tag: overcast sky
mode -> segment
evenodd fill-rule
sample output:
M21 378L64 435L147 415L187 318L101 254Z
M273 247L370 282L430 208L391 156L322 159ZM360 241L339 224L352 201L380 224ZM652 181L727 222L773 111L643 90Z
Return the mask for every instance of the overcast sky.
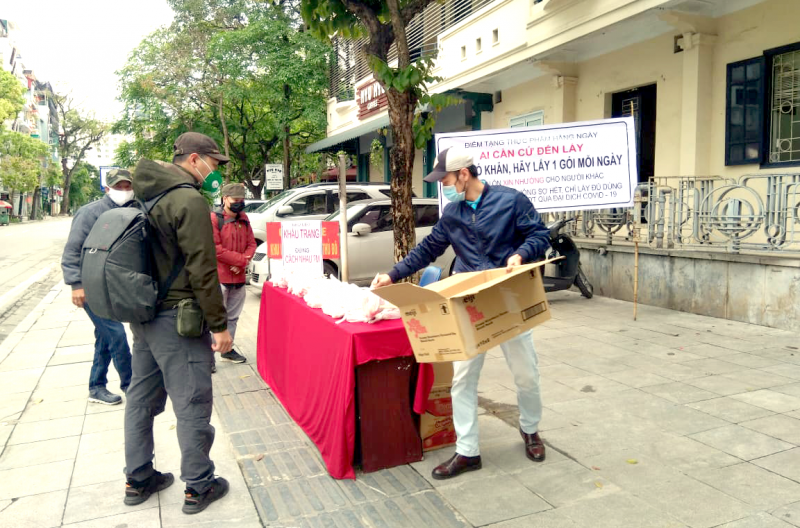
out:
M14 37L20 48L26 68L33 70L38 80L51 82L58 91L71 89L77 99L86 108L94 111L99 118L114 120L122 105L114 101L118 93L116 71L123 67L129 54L145 36L161 26L170 24L172 12L165 0L139 0L128 2L109 0L39 0L35 2L21 1L0 1L0 18L15 22L19 27Z

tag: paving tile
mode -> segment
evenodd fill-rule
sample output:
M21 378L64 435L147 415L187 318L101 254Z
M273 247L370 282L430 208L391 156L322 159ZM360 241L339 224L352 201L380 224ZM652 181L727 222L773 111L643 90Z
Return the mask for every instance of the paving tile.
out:
M90 433L84 432L81 437L78 453L80 456L99 455L124 452L124 430L120 428L100 432ZM108 413L113 419L118 415L111 415Z
M556 508L581 500L597 498L620 491L620 488L597 473L569 459L564 459L558 462L547 465L534 467L529 465L527 469L512 475L515 479L542 498L549 504Z
M752 391L752 388L745 382L735 380L719 375L714 375L688 380L685 383L722 396L728 396Z
M17 424L9 440L9 445L23 444L33 442L37 442L80 435L82 430L84 418L81 416L63 418L34 422Z
M527 458L525 453L524 444L519 436L515 438L497 442L486 445L481 445L481 451L482 461L497 467L505 473L512 475L537 467L546 466L568 460L549 440L547 434L542 433L541 437L546 447L546 459L542 462L536 463Z
M795 502L772 511L772 516L785 522L790 526L800 526L800 502ZM785 528L786 524L780 526L780 528ZM767 524L768 528L772 528L772 527Z
M125 463L124 453L113 453L98 455L91 454L81 455L80 453L74 461L74 470L72 478L71 486L75 487L115 481L123 484L125 477L124 471Z
M715 393L707 391L685 383L677 382L671 382L659 385L652 385L640 388L643 391L661 397L675 403L682 404L711 399L717 396Z
M274 481L281 481L326 475L327 471L325 465L319 458L315 451L307 447L303 447L255 457L240 458L238 461L247 482L250 487L262 485Z
M46 367L52 355L53 350L44 351L38 348L35 352L22 351L18 352L12 352L0 365L0 372L7 373L12 373L16 371Z
M578 357L564 360L566 364L573 366L586 371L592 374L600 375L627 370L628 366L620 362L613 359L598 357L593 354L585 354Z
M740 459L687 437L681 437L676 439L638 446L634 450L624 451L617 458L617 463L627 471L630 469L627 459L639 459L645 457L656 463L681 472L685 472L697 469L723 467L740 463ZM620 460L626 460L626 466L621 466Z
M335 481L351 504L355 504L374 501L389 497L395 497L414 494L426 490L432 489L431 485L416 471L407 465L397 467L370 473L358 472L355 480L344 479Z
M790 449L793 445L737 425L731 425L691 435L691 438L745 460L750 460Z
M778 375L762 371L758 369L749 369L747 370L724 374L721 376L746 383L752 389L760 389L789 384L793 383L793 378Z
M729 373L747 369L747 367L727 362L723 360L711 358L683 362L682 365L688 367L706 375L717 375Z
M80 437L74 436L70 437L8 446L3 452L0 458L0 470L20 468L43 464L48 464L61 461L74 459Z
M740 423L741 426L748 428L789 443L800 445L800 419L785 415L772 415L772 416L756 419Z
M143 510L103 517L71 524L65 524L64 527L75 528L107 528L111 527L160 528L168 526L162 523L160 516L160 510L154 502L151 507Z
M730 397L738 400L779 413L784 413L800 409L800 397L791 396L766 389L735 395Z
M751 463L797 482L800 482L800 448L793 449L751 461Z
M729 522L719 526L719 528L790 528L792 525L777 518L775 512L771 515L765 512L759 512L755 514L735 521Z
M775 414L771 411L742 402L729 397L722 397L703 401L696 402L688 404L688 407L704 412L708 414L732 423L738 423L765 417Z
M47 528L60 526L68 491L64 489L40 495L32 495L18 498L14 500L0 501L0 526L10 527Z
M0 398L0 424L15 424L20 418L30 399L30 393L27 392L4 395Z
M547 441L558 450L571 456L590 455L605 452L610 444L619 448L638 446L658 442L675 438L675 435L642 420L634 419L627 423L620 422L614 423L595 422L586 424L581 424L575 427L559 429L548 432Z
M713 358L725 356L725 360L727 361L729 357L733 357L740 354L739 352L731 349L718 346L711 344L703 343L701 344L693 345L684 347L683 350L689 353L695 354L695 355L709 358Z
M511 519L550 509L550 505L510 476L499 475L485 476L482 480L454 482L436 489L469 523L479 526Z
M762 370L769 373L791 378L795 380L800 380L800 365L794 364L779 363L775 365L767 367L758 367Z
M578 378L569 378L560 380L561 383L577 391L588 394L594 394L621 391L629 389L626 385L617 382L602 376L595 375Z
M582 528L568 517L564 511L560 509L550 510L491 525L492 528Z
M29 402L19 422L24 423L45 420L50 420L56 418L70 417L83 415L87 404L86 400L78 400L66 402L55 402L43 401L39 404L38 400Z
M701 470L689 473L691 476L725 493L757 508L766 510L787 505L795 501L800 494L800 484L749 463L745 462L740 464L716 469Z
M63 514L64 516L63 523L68 524L114 516L134 511L150 509L158 504L157 498L152 497L147 501L137 506L128 506L121 500L123 487L110 485L110 483L99 483L86 486L71 486ZM179 486L183 484L178 481L172 485Z
M637 369L627 369L625 370L604 374L605 377L631 387L638 388L654 385L664 384L671 380L652 373Z
M67 489L70 485L70 478L73 468L74 460L65 460L58 462L0 471L0 500L47 493Z
M85 435L110 431L124 429L124 417L125 411L123 407L120 409L98 414L92 414L86 415L83 424L83 429L82 434Z
M620 492L594 500L579 501L567 508L561 508L569 518L579 526L597 528L617 528L631 526L631 521L635 522L636 528L684 528L686 525L649 505L644 501L626 492Z
M747 353L737 353L737 354L725 356L724 361L744 366L749 368L762 369L770 367L790 366L786 364L774 359ZM773 373L781 375L778 371Z
M89 392L88 387L88 380L86 384L67 387L48 389L36 389L31 395L31 401L40 400L50 402L63 402L79 400L87 401Z
M562 365L564 364L547 367L540 367L539 371L542 378L553 379L553 380L562 381L566 379L579 378L583 378L591 375L591 373L579 368L568 365Z
M88 383L91 367L91 362L86 362L67 365L53 366L47 368L41 378L38 387L44 389L48 389L72 386L82 383Z
M0 395L11 394L25 392L29 393L33 391L37 384L44 370L43 366L21 370L16 370L8 372L0 372ZM3 366L0 363L0 368Z

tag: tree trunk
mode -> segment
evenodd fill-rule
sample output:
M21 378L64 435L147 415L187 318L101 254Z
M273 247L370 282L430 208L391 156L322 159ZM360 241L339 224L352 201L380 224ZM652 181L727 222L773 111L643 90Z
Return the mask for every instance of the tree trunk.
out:
M67 215L69 211L70 199L69 195L69 191L71 180L71 171L68 170L67 165L67 158L62 158L61 162L62 168L62 172L64 179L64 184L62 188L62 201L60 213L62 215Z
M412 93L406 92L399 92L393 88L387 90L387 96L389 100L389 113L393 131L393 146L390 153L393 230L395 241L395 261L398 262L404 258L416 244L415 233L415 222L412 203L412 177L415 152L414 137L412 125L415 106Z
M224 114L224 100L222 95L220 95L219 102L219 112L221 124L223 132L223 143L225 154L230 159L229 135ZM226 169L224 181L225 184L230 183L231 177L232 163L226 164Z
M291 163L290 148L291 146L290 129L289 125L284 127L283 150L283 157L284 185L284 189L288 189L291 182Z

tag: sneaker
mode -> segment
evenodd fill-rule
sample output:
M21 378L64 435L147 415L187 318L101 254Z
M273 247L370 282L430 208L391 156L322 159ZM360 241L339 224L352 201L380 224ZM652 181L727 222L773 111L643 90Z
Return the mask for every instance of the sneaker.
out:
M148 500L151 495L167 488L173 484L174 478L171 473L163 473L157 472L141 483L130 479L126 484L124 503L129 506L133 506L141 504Z
M211 503L224 497L229 492L229 484L227 480L221 477L216 477L210 487L204 493L199 494L192 488L185 489L185 500L182 509L183 513L188 514L194 514L199 513L206 509Z
M114 405L122 403L122 397L112 393L104 387L99 387L91 390L90 389L89 402L99 403L109 405Z
M246 357L245 357L234 350L221 354L221 358L236 363L243 363L247 361Z

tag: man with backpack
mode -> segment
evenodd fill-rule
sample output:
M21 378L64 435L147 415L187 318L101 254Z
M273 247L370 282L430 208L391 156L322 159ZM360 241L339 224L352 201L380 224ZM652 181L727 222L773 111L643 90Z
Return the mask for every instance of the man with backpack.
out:
M89 402L111 405L122 403L122 397L109 391L106 387L108 370L112 360L120 378L120 388L125 393L131 381L131 354L123 324L119 322L100 317L93 312L86 300L81 273L82 247L98 218L103 213L114 208L128 206L133 203L134 194L131 185L131 175L129 171L115 168L106 175L105 196L101 199L81 207L73 218L69 235L62 257L62 268L65 284L72 287L72 301L74 305L85 310L95 328L95 349L89 384Z
M228 493L229 485L225 479L214 475L215 466L209 455L216 431L210 424L213 402L211 373L214 352L231 351L232 339L227 329L227 315L217 274L216 254L208 203L199 191L216 192L221 180L217 167L228 162L213 139L202 134L190 132L178 137L174 144L173 164L142 159L137 165L133 179L133 187L139 199L147 203L157 200L148 213L154 269L153 274L158 283L159 299L155 318L145 323L131 322L133 337L133 378L127 394L125 421L126 490L124 502L128 505L142 504L153 494L170 486L175 481L171 474L157 472L153 466L154 449L153 428L154 418L165 410L166 398L170 397L177 420L177 434L181 452L181 479L187 484L182 512L189 514L198 513Z
M245 271L256 250L256 241L247 216L243 211L245 195L244 185L237 183L231 183L224 186L221 191L222 207L211 214L217 258L217 269L227 312L227 327L234 341L238 319L243 309L246 296L245 279ZM245 357L231 347L230 351L220 354L223 359L236 363L242 363L246 361Z

